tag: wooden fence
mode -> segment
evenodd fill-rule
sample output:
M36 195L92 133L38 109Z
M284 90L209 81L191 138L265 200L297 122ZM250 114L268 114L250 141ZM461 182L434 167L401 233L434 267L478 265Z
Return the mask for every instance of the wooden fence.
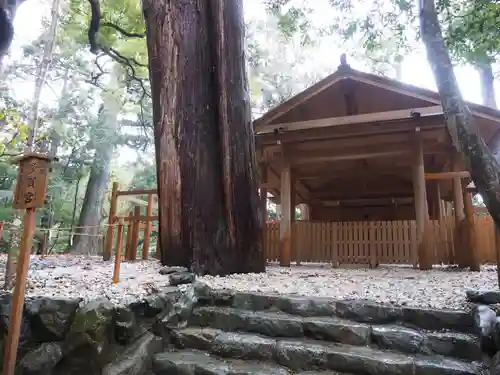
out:
M117 183L114 183L111 196L110 211L103 255L104 260L110 259L113 247L116 254L123 254L126 260L136 260L140 235L140 231L144 231L143 235L142 252L141 256L143 260L148 259L149 254L150 240L151 232L159 228L152 223L158 220L158 215L153 215L154 197L157 193L155 189L142 189L126 191L120 191ZM118 201L119 196L128 197L130 202L135 204L133 209L125 216L119 216L117 213ZM136 198L130 199L130 197L146 196L147 200L143 201ZM157 242L157 251L158 249L158 240ZM158 250L155 254L158 255Z
M330 262L334 264L416 264L416 226L415 221L343 222L333 222L295 221L292 232L294 247L292 251L292 262ZM455 219L451 216L439 221L430 221L429 226L431 247L428 251L433 264L455 264ZM475 227L477 235L477 243L476 250L481 263L496 263L495 236L495 229L491 216L475 216ZM268 222L266 228L264 250L269 261L279 261L279 222Z

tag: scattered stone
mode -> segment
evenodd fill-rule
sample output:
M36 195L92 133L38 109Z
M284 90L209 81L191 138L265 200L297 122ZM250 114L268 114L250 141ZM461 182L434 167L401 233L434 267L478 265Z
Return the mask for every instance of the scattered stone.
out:
M468 301L475 303L483 304L487 305L496 304L500 303L500 291L480 291L466 290L466 297Z
M176 266L171 267L165 266L161 268L160 267L159 273L162 275L169 275L175 273L183 272L187 272L189 271L186 267Z
M193 273L187 272L179 272L177 273L173 273L169 275L169 277L170 285L174 286L193 283L195 280L195 276Z

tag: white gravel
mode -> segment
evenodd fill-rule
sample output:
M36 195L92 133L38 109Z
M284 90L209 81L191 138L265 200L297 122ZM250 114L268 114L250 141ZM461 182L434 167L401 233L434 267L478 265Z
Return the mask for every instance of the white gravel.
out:
M26 296L54 296L70 298L82 298L84 302L101 297L105 297L117 304L125 304L130 303L161 290L170 284L168 276L159 274L160 265L158 261L154 259L146 261L126 262L121 262L119 283L115 285L112 281L114 262L103 262L101 257L57 255L44 258L37 256L31 256L30 266L27 283ZM5 264L7 258L3 255L0 259L0 283L3 287L4 269L1 264Z
M337 299L368 299L398 305L439 308L458 309L467 309L469 305L465 298L465 291L469 289L480 290L498 290L496 267L484 266L482 272L475 272L461 271L442 267L427 271L416 270L406 267L382 266L376 269L345 269L302 265L288 269L283 269L276 266L269 266L265 275L259 274L233 275L225 278L215 277L204 277L200 279L215 289L227 288L242 291L293 294L305 296L331 297Z
M318 296L339 299L352 299L363 298L400 305L441 308L462 309L469 307L464 297L467 289L481 290L498 290L496 267L484 266L482 271L477 273L453 269L437 268L430 271L421 271L406 267L382 266L376 269L333 269L327 266L303 265L288 269L270 265L265 274L254 274L232 275L224 278L207 276L197 279L216 289L226 288L241 291L292 294L306 296ZM88 257L62 255L47 257L43 259L38 256L31 257L26 296L57 296L71 298L82 298L86 301L100 297L106 297L116 304L126 304L163 289L169 285L168 276L158 273L161 266L157 260L126 262L121 262L120 282L116 285L112 284L113 262L103 262L101 257ZM4 267L7 258L3 254L0 258L0 282L3 287Z

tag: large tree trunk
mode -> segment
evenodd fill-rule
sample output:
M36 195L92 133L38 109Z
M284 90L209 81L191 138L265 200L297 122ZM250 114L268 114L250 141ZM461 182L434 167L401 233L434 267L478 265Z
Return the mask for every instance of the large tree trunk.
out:
M259 216L254 139L251 123L244 54L244 28L242 0L142 0L147 28L150 76L152 86L159 201L161 259L163 264L188 266L197 274L225 275L230 273L263 272L265 267L262 245L262 225Z
M422 38L427 50L427 55L432 68L439 92L448 130L452 138L455 148L463 153L466 165L476 186L484 200L489 212L496 224L500 229L500 166L480 135L474 118L465 103L461 95L453 69L449 53L445 46L435 7L434 0L420 0L421 4L420 14L421 32Z
M100 249L100 220L102 216L102 209L109 179L109 168L113 150L112 146L104 149L99 153L98 158L94 163L91 168L90 174L77 226L74 231L73 244L71 252L75 254L97 254Z
M113 89L119 84L115 76L112 76L113 81L110 89L102 94L103 98L103 104L99 112L99 119L98 130L94 136L93 142L97 151L92 165L83 203L75 233L71 252L77 254L97 254L101 248L100 225L104 200L108 186L110 165L114 149L118 121L118 117L120 110L120 101Z

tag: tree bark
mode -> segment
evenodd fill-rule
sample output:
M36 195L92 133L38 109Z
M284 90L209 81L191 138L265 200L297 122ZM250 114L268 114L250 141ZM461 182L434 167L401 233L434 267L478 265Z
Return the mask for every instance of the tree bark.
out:
M159 205L161 259L163 264L188 266L197 274L225 275L233 273L262 272L265 268L262 246L262 224L259 215L255 152L245 67L243 9L241 0L143 0L143 6L147 29L150 75L152 85Z
M434 0L420 0L420 15L421 35L427 51L427 55L434 74L440 96L447 127L453 141L454 147L463 154L466 166L479 192L483 198L487 208L498 228L500 228L500 166L481 136L474 118L465 103L461 95L448 51L445 46L435 7Z

